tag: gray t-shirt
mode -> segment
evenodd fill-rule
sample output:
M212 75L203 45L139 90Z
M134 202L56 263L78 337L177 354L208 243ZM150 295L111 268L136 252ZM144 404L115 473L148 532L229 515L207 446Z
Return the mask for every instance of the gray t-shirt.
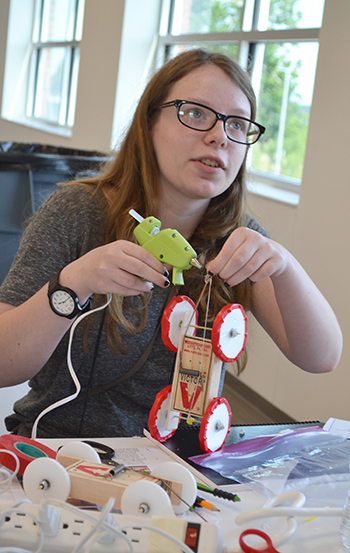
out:
M62 187L44 203L29 223L23 235L19 249L10 271L0 288L0 301L18 306L32 296L66 265L100 245L105 217L105 212L100 202L84 187L75 185ZM157 392L172 382L175 354L165 347L159 331L150 354L140 370L124 382L104 392L89 397L88 401L75 401L57 408L44 416L39 422L37 437L76 437L80 431L80 437L96 437L141 435ZM87 337L87 348L84 349L83 334L86 319L76 326L72 348L72 364L81 385L82 391L114 381L132 368L151 340L167 299L170 290L155 287L148 308L147 323L139 333L131 335L121 329L121 337L128 355L115 355L108 346L105 319L105 310L92 315ZM29 382L30 392L14 404L14 413L5 419L8 430L29 437L34 420L48 406L74 393L75 387L67 367L67 351L69 332L67 332L43 368ZM247 226L266 234L254 219L247 218ZM140 298L136 297L132 299L138 306Z

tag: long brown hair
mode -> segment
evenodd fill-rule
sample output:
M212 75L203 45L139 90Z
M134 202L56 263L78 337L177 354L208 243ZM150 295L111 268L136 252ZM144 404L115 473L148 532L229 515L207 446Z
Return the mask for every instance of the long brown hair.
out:
M118 239L135 240L133 233L135 222L128 212L132 208L145 217L156 213L159 196L159 170L151 136L151 130L159 112L159 107L164 101L174 84L195 69L208 65L216 65L243 91L249 102L253 121L256 114L256 100L248 75L236 62L224 55L200 49L195 49L181 54L167 62L152 78L146 88L139 102L129 129L117 154L101 175L84 183L94 185L108 196L109 206L107 211L104 244ZM211 200L205 216L195 230L190 240L204 267L209 260L214 258L231 232L236 228L245 224L244 216L245 194L245 175L246 169L244 161L234 181L226 191ZM251 285L248 280L231 289L225 288L219 278L213 277L209 316L211 321L222 307L232 301L242 304L245 309L249 309ZM119 352L123 350L117 329L118 323L132 333L139 331L145 323L147 316L147 297L143 298L142 316L134 323L123 315L129 299L115 296L110 306L109 326L113 332ZM181 294L188 294L196 302L203 287L203 276L206 271L193 268L185 273L185 286L181 287ZM204 296L201 307L202 314L207 303Z

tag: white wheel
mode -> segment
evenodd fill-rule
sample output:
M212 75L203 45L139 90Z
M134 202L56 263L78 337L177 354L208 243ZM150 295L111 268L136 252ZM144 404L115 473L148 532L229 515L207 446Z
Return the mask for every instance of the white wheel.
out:
M66 501L69 496L70 490L70 479L67 471L56 460L44 457L35 460L30 463L25 470L23 476L23 487L27 496L33 503L37 504L42 500L56 499Z
M213 452L219 450L225 442L230 429L231 419L232 413L228 401L224 398L214 398L210 403L206 410L201 422L199 437L200 446L203 452Z
M167 420L170 403L171 390L172 386L169 385L157 394L149 415L148 424L151 436L158 441L163 442L170 438L175 432L179 426L180 418L177 412L173 411L170 412L169 421L167 426Z
M59 455L63 455L95 463L101 463L101 459L95 449L88 444L80 441L72 441L67 443L60 448L58 452Z
M186 311L194 312L191 322L191 325L198 325L198 313L193 302L189 297L180 295L173 298L165 309L163 314L161 326L162 339L165 346L172 351L177 352L180 343L182 320ZM190 326L185 335L194 336L196 332L196 328Z
M237 304L230 304L222 308L214 320L212 331L212 346L215 354L222 362L234 362L244 350L247 337L247 317L241 305Z
M189 509L188 508L194 504L197 496L197 486L196 481L192 473L188 469L176 462L169 461L159 465L152 471L151 475L166 480L172 480L181 483L182 485L181 501L179 505L173 505L173 507L175 514L182 514Z
M160 515L171 505L168 494L157 484L153 482L145 480L140 480L129 485L125 490L121 498L121 508L123 515L136 516L142 515L150 517Z

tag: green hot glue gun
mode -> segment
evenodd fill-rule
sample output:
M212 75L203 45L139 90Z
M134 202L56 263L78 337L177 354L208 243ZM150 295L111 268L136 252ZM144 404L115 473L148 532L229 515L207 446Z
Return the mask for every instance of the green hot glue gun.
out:
M182 285L184 284L182 271L190 268L191 265L200 269L203 266L198 262L196 252L178 231L171 229L166 229L160 230L161 224L159 220L152 216L144 218L138 214L135 210L131 209L128 213L140 223L134 228L134 234L139 244L152 254L163 263L169 264L173 266L173 271L172 280L173 284Z

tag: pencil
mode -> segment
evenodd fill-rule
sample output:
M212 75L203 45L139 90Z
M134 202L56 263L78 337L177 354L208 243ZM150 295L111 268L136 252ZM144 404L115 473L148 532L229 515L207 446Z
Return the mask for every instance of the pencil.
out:
M232 501L237 502L241 501L241 498L236 494L235 494L216 488L215 489L205 485L197 482L197 488L212 494L217 497L218 497Z
M197 497L195 501L194 506L204 508L210 511L220 511L216 506L205 500L205 499L198 496Z

